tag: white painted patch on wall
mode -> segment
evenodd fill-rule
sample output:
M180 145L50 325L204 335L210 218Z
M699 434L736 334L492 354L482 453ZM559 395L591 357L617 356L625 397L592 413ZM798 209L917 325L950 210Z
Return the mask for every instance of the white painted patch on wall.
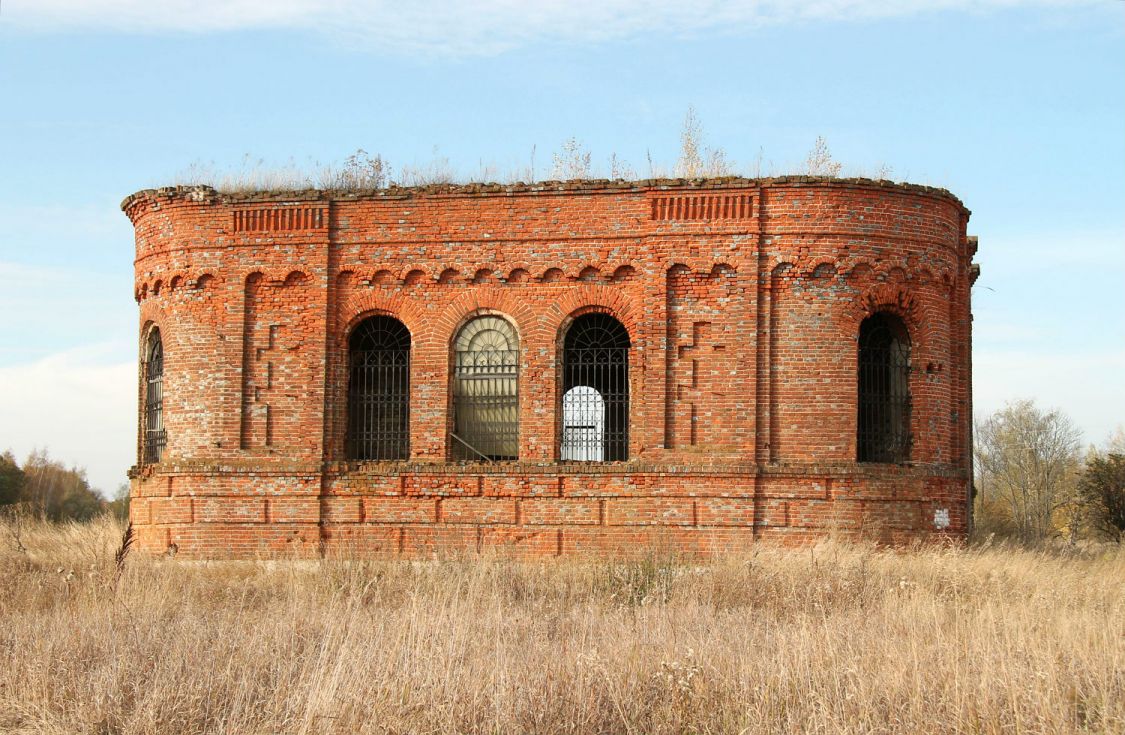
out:
M949 510L945 508L935 509L933 522L935 529L942 530L950 526L950 517Z

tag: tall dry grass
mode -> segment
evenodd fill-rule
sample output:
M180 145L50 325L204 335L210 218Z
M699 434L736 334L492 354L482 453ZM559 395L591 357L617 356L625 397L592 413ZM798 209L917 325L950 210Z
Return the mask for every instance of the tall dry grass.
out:
M760 547L748 555L701 563L656 556L633 562L554 560L532 563L490 558L374 562L341 560L198 563L131 556L119 577L113 559L122 528L106 519L86 526L25 526L20 550L0 527L0 731L16 733L346 733L543 732L547 733L928 732L1125 732L1125 553L1107 548L1068 553L997 548L926 548L902 552L830 544L800 552Z

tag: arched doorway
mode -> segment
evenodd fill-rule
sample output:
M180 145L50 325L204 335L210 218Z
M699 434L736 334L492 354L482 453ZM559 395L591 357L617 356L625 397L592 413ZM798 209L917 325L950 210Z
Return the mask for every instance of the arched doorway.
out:
M519 341L513 324L498 316L486 315L473 318L460 329L454 342L453 391L453 428L451 436L451 455L455 460L515 460L518 456L519 423L518 371L519 359Z
M357 460L400 460L409 458L409 415L411 335L403 323L390 316L377 315L364 320L353 331L349 338L349 364L347 458Z
M857 462L905 463L910 460L912 438L910 432L911 401L910 386L910 339L905 324L897 315L879 311L861 322L858 348L857 407Z
M591 313L576 318L567 331L564 342L562 371L563 383L560 411L562 419L559 459L578 461L622 461L628 458L629 380L628 375L630 340L627 330L617 319L605 313Z
M145 428L143 440L143 456L145 464L154 464L160 461L167 442L166 432L164 427L163 404L164 351L160 330L155 327L150 332L145 354L144 374L145 378L145 397L144 406Z

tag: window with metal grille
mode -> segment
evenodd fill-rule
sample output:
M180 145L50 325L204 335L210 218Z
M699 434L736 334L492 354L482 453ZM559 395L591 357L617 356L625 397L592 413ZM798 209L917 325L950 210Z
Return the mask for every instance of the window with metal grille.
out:
M892 314L880 312L865 319L860 326L858 361L858 393L857 458L859 462L904 463L909 461L912 440L910 431L911 400L909 383L910 373L910 341L906 327L900 318Z
M159 463L167 441L163 418L163 387L164 359L162 341L159 329L153 328L149 336L144 367L145 390L144 413L143 459L146 464Z
M488 315L475 318L464 325L458 333L454 343L453 388L453 429L451 435L451 454L455 460L515 460L518 456L519 404L518 387L519 343L513 324L500 317Z
M562 375L563 389L560 414L562 418L560 458L565 461L624 461L628 455L629 384L628 371L630 340L627 330L618 320L608 314L592 313L578 317L568 328L564 342Z
M348 425L346 446L348 458L358 460L400 460L409 458L409 417L411 336L404 324L394 318L380 315L367 318L354 329L349 339Z

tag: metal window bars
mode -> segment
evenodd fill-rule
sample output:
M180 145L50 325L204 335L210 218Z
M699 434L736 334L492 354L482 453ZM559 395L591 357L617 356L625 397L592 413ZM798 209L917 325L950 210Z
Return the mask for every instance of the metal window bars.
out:
M457 460L478 460L493 461L518 459L519 409L518 386L519 361L518 338L512 325L504 319L494 316L480 316L465 324L458 334L454 347L453 384L453 427L450 446L451 456Z
M909 381L910 375L910 343L905 326L897 316L885 313L877 313L864 320L860 327L858 368L857 460L861 462L904 463L909 461L912 441L910 430L911 401Z
M360 323L349 338L348 419L346 449L348 459L386 461L408 459L409 454L410 353L411 337L406 327L399 320L385 316L374 316Z
M622 461L628 458L629 383L628 370L630 341L627 331L619 321L606 314L594 313L578 317L568 330L564 341L563 360L563 390L560 413L562 418L559 457L565 461Z
M150 335L144 372L145 378L145 428L143 438L143 459L145 464L154 464L160 461L167 442L167 437L163 420L163 386L164 360L162 342L159 330L154 329Z

